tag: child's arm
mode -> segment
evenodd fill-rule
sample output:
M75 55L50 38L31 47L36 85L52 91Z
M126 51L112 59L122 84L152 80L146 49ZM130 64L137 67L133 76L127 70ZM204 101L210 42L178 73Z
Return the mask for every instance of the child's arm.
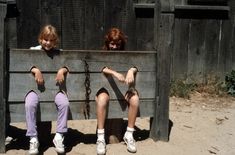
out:
M68 73L69 71L67 67L63 67L58 70L55 80L60 84L63 83L65 78L64 79L64 75Z
M124 82L125 80L125 79L124 75L113 70L107 67L104 67L102 71L104 74L108 74L113 76L117 78L120 82Z
M33 66L30 71L31 71L31 72L34 76L36 83L40 85L44 84L44 81L43 76L41 72L37 67Z
M126 76L125 83L128 85L133 84L135 79L134 76L137 72L139 70L135 67L133 67L129 69Z

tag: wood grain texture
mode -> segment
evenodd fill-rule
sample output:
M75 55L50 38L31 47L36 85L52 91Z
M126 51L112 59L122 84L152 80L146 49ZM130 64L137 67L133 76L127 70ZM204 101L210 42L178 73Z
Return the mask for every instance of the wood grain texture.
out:
M5 152L5 141L6 123L6 102L6 98L5 85L6 79L5 81L6 76L5 71L6 71L5 60L6 55L5 36L5 19L7 10L7 6L6 1L1 1L0 4L0 120L1 124L0 133L0 153L3 152Z
M103 87L107 89L110 95L110 100L108 118L122 118L127 116L127 106L124 102L124 97L126 92L129 88L125 84L121 83L116 79L111 76L106 76L100 72L105 65L126 75L128 69L135 66L139 69L135 77L136 79L135 88L137 89L140 96L141 105L140 109L139 116L153 116L153 109L157 87L156 82L156 73L157 69L156 65L157 53L154 51L113 51L79 50L67 50L55 51L54 54L39 50L19 49L13 49L9 51L9 62L8 66L9 70L8 74L9 78L8 85L8 104L10 112L11 121L23 121L25 117L24 106L24 97L31 89L38 93L40 99L39 118L42 121L55 120L56 114L54 103L54 99L55 95L58 91L63 90L67 92L69 98L71 111L70 119L83 119L85 118L83 113L84 103L88 101L90 108L90 118L96 118L95 103L95 96L99 89ZM40 87L35 83L33 75L28 71L32 66L36 66L41 69L45 80L44 87ZM71 72L66 77L66 82L62 85L56 84L55 77L58 69L63 66L67 66ZM88 98L86 98L86 90L85 81L88 75L89 77L89 88L90 92Z

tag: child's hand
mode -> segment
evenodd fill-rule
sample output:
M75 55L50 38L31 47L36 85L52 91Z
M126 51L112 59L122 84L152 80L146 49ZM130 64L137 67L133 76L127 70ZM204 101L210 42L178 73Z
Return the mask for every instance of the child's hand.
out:
M117 72L107 67L106 67L101 71L105 74L108 74L113 76L119 80L121 82L125 82L125 78L123 74Z
M123 74L116 72L113 74L120 82L125 82L125 78Z
M31 71L34 75L35 80L38 85L43 85L44 83L43 75L42 75L41 71L37 68L35 67L34 69L33 67Z
M68 73L67 72L67 69L66 68L62 68L58 70L55 80L60 84L63 83L65 78L64 79L64 74Z
M129 69L126 76L125 83L128 85L133 84L135 79L134 80L134 75L137 71L137 69L136 68L133 68Z

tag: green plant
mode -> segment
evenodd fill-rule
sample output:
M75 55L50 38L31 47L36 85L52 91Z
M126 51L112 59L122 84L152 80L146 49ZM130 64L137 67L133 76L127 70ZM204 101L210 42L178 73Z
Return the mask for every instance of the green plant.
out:
M232 70L230 73L226 74L225 79L225 83L227 91L227 93L232 95L235 96L235 70Z

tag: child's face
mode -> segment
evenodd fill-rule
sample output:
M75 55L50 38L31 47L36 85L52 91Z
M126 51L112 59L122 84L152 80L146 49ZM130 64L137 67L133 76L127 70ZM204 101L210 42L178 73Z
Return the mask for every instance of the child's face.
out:
M111 41L109 44L109 49L112 50L120 50L121 46L122 45L118 42Z
M55 41L50 38L44 38L43 40L42 38L41 44L42 48L49 51L50 50L55 47Z

